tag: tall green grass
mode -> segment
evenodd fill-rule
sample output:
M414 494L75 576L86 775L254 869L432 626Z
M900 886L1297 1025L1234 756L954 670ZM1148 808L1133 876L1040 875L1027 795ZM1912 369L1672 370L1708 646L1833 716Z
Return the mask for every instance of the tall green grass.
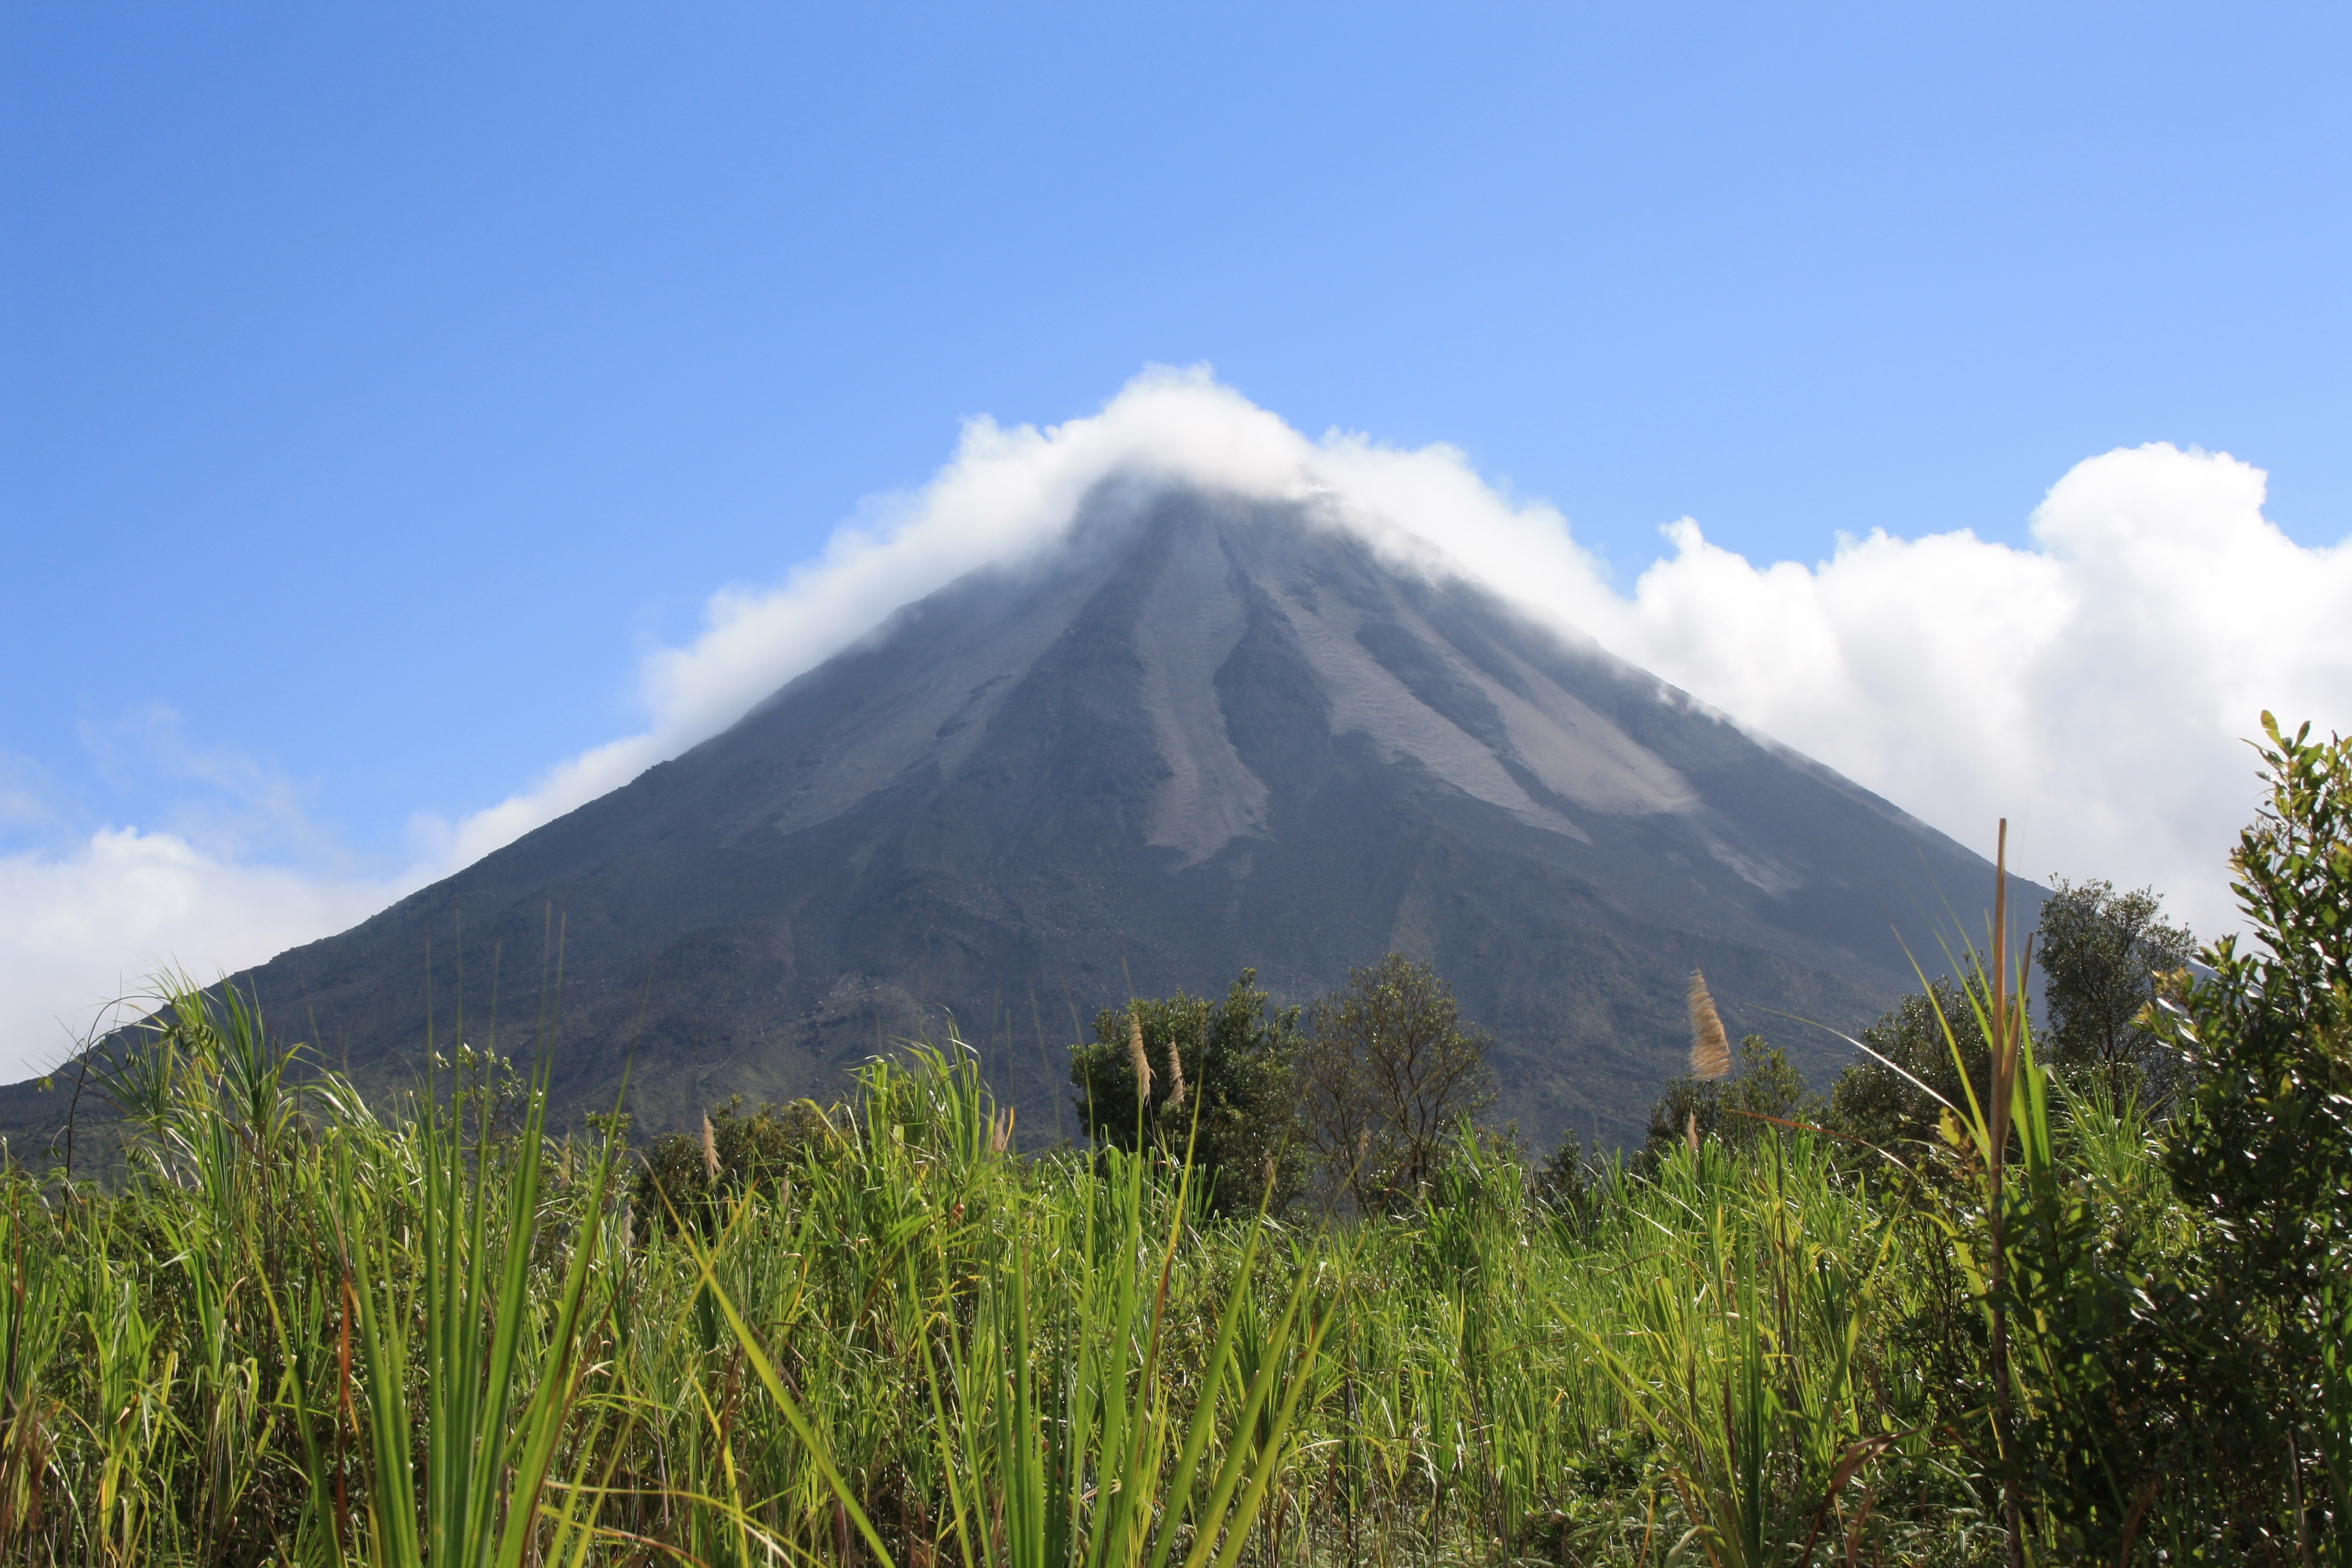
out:
M1589 1203L1541 1205L1516 1152L1467 1131L1419 1205L1337 1227L1266 1215L1213 1219L1181 1159L1151 1151L1019 1154L970 1053L951 1042L868 1064L781 1182L723 1199L670 1193L660 1215L629 1212L615 1145L552 1136L541 1080L526 1083L520 1124L430 1093L401 1120L374 1115L333 1077L278 1050L242 999L182 989L159 1036L112 1086L137 1127L133 1174L111 1193L10 1173L0 1196L0 1554L35 1564L894 1564L905 1568L1218 1568L1269 1563L1951 1563L2062 1557L2064 1544L2002 1445L2054 1381L2033 1359L2047 1338L2007 1317L2032 1290L1993 1279L1990 1216L2029 1228L2056 1198L2147 1226L2194 1227L2150 1173L2147 1130L2127 1101L2073 1110L2021 1039L2007 1100L2026 1132L1999 1142L1979 1109L1924 1177L1854 1162L1804 1128L1673 1152L1649 1180L1605 1169ZM2016 1400L2010 1423L1955 1417L1949 1383L1990 1366L1999 1301L2021 1371L1985 1385ZM1993 1148L2025 1150L1996 1194Z

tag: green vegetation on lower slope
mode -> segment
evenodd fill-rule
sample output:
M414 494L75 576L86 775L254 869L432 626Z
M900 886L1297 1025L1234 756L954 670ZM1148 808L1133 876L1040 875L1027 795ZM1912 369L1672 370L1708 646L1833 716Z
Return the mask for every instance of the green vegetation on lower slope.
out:
M968 1052L919 1047L866 1067L844 1105L714 1118L701 1143L644 1163L618 1142L551 1138L542 1086L461 1060L415 1120L383 1120L328 1075L298 1079L247 1010L194 993L121 1081L138 1170L111 1194L10 1173L0 1188L0 1553L28 1564L730 1564L806 1563L1187 1568L1265 1563L2342 1563L2352 1560L2352 748L2273 735L2273 798L2236 856L2257 942L2208 950L2208 974L2169 979L2159 1030L2186 1075L2159 1119L2105 1065L2070 1081L2035 1060L2006 952L1875 1037L1898 1067L1933 1019L1958 1095L1923 1130L1915 1102L1849 1095L1900 1136L1876 1151L1772 1110L1795 1090L1706 1088L1634 1165L1528 1164L1507 1142L1459 1124L1443 1151L1399 1142L1381 1182L1269 1215L1231 1202L1231 1179L1283 1160L1236 1134L1221 1146L1224 1185L1205 1194L1175 1139L1024 1157ZM1146 1102L1157 1101L1139 1012L1129 1022ZM1196 1061L1178 1110L1213 1097Z

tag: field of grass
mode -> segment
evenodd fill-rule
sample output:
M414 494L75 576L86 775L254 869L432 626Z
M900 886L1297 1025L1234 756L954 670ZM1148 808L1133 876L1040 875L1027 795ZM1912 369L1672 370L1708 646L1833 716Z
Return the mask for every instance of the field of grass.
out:
M910 1568L1215 1568L1270 1564L2352 1563L2352 742L2285 735L2266 713L2270 798L2231 859L2252 942L2225 938L2157 982L2136 1020L2174 1084L2158 1119L2102 1068L2066 1080L2036 1060L1997 896L1990 952L1909 1008L1950 1047L1947 1095L1889 1059L1871 1068L1926 1112L1875 1146L1727 1095L1669 1118L1635 1166L1543 1165L1474 1128L1349 1215L1204 1201L1176 1067L1134 1148L1020 1152L970 1053L952 1041L869 1062L842 1103L793 1108L762 1169L730 1176L706 1121L702 1162L547 1130L544 1087L461 1048L403 1117L384 1115L273 1040L234 990L181 990L103 1085L129 1132L130 1173L103 1190L8 1162L0 1172L0 1551L11 1563L585 1568L586 1564L904 1564ZM1140 1006L1130 1018L1140 1096L1152 1095ZM1702 1026L1695 1058L1725 1066L1728 1043Z
M747 1563L1051 1564L2007 1562L2001 1450L2033 1416L1984 1395L1990 1343L1978 1182L1961 1149L1922 1177L1799 1128L1674 1153L1644 1179L1604 1168L1582 1196L1541 1202L1512 1152L1472 1136L1410 1211L1335 1223L1307 1215L1211 1220L1166 1153L1020 1155L968 1055L951 1044L873 1063L779 1181L663 1216L633 1212L618 1146L545 1133L536 1094L449 1093L414 1121L380 1120L326 1076L296 1077L244 1011L192 996L127 1087L140 1171L110 1194L11 1175L0 1200L0 1550L23 1563ZM2043 1120L2044 1159L2101 1235L2183 1251L2197 1239L2132 1109L2085 1100ZM2159 1492L2131 1520L2126 1558L2228 1561L2215 1525ZM2035 1561L2069 1561L2067 1520L2025 1492L2021 1542ZM2059 1384L2029 1367L2011 1375L2016 1400Z

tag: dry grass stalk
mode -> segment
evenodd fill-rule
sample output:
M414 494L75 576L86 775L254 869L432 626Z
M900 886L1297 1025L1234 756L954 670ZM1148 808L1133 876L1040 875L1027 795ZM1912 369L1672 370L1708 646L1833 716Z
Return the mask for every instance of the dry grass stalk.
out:
M1733 1065L1727 1036L1701 973L1695 968L1689 983L1687 999L1692 1032L1690 1071L1692 1078L1706 1081L1719 1080L1729 1076Z
M707 1112L702 1120L702 1148L704 1167L708 1180L714 1184L719 1180L720 1163L716 1142L714 1127Z
M1147 1056L1139 1009L1132 1009L1130 1013L1130 1055L1137 1085L1139 1105L1148 1105L1150 1100L1153 1079Z

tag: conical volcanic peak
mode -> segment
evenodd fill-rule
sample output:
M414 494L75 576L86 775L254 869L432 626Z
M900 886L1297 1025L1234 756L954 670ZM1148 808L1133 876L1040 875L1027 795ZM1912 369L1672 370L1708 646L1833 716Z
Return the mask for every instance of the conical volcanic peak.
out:
M727 731L343 934L287 953L247 977L279 1017L306 1019L365 1084L404 1082L427 1035L427 941L445 1033L461 941L478 1019L492 953L538 956L551 910L562 917L564 987L556 1051L559 1088L573 1111L608 1106L627 1067L641 1127L687 1125L713 1100L825 1091L843 1065L953 1020L1031 1129L1067 1126L1066 1047L1097 1008L1141 994L1219 992L1246 965L1279 997L1304 1001L1391 949L1433 961L1496 1037L1504 1111L1539 1140L1565 1128L1622 1141L1681 1058L1684 978L1702 964L1733 1029L1771 1032L1818 1073L1832 1054L1780 1014L1852 1028L1907 985L1900 927L1916 951L1936 952L1928 913L1990 881L1979 858L1815 763L1751 738L1654 679L1522 615L1441 569L1405 563L1306 502L1275 502L1132 479L1098 488L1061 542L1021 564L979 571L898 613L866 640L780 689Z

